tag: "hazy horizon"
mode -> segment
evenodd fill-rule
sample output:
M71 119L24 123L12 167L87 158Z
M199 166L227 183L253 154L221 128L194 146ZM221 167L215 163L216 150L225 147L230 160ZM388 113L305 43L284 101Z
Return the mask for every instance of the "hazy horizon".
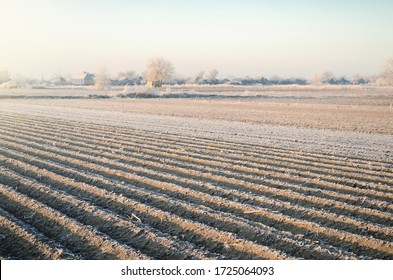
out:
M29 76L40 77L42 73L47 77L59 72L65 75L75 75L83 71L96 72L104 64L112 77L121 71L133 70L139 73L145 70L147 60L154 56L161 56L173 62L178 74L189 76L201 71L209 72L213 68L217 69L221 76L263 76L270 77L276 74L285 77L299 76L308 78L312 75L330 71L337 75L368 75L377 74L381 71L386 59L393 56L393 16L393 1L312 1L308 0L294 1L258 1L254 0L234 1L229 0L223 1L135 1L116 0L112 1L40 0L35 1L19 0L0 0L0 34L2 41L0 48L0 69Z

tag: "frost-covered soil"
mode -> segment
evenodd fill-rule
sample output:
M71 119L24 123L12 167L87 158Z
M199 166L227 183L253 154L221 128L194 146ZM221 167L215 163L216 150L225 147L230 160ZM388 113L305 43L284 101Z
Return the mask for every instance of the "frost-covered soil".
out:
M5 100L0 103L0 110L40 116L45 116L76 121L109 125L166 133L180 134L241 143L260 144L317 151L342 155L363 157L391 161L393 157L393 110L388 106L380 106L324 104L314 104L310 102L300 102L252 100L178 99L128 99L82 100L47 100Z
M393 145L391 95L387 93L373 99L363 94L351 98L339 95L335 98L201 99L110 99L101 100L1 99L0 105L0 258L43 259L322 259L393 259Z

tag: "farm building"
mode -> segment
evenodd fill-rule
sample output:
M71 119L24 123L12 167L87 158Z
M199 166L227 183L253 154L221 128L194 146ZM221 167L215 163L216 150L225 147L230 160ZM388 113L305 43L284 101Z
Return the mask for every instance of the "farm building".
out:
M72 85L94 85L94 74L89 73L87 72L83 72L79 77L75 78L72 79Z
M50 80L50 82L51 84L56 85L66 85L68 84L67 80L62 77L58 76L55 77Z
M149 87L160 87L162 86L162 82L158 81L150 81L150 80L146 82L146 86Z

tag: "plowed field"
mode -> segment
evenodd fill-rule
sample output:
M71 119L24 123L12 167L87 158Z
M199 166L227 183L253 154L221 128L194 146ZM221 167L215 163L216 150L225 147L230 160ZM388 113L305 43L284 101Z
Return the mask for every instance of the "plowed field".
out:
M54 104L40 103L29 104L22 101L9 102L5 100L0 103L0 257L8 259L393 259L393 183L392 135L301 128L268 124L250 124L246 121L201 119L177 115L165 116L137 112L115 110L110 100L106 100L107 107L103 110L101 101L91 101L85 109L77 100L75 106Z

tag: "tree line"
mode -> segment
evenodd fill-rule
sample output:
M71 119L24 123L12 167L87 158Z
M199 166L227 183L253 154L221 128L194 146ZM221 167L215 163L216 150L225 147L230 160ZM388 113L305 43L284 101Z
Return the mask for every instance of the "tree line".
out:
M145 85L160 87L165 84L174 85L183 85L187 84L202 85L217 85L221 84L242 85L306 85L310 84L317 85L351 85L349 84L361 85L371 83L381 85L393 86L393 57L387 60L384 68L380 74L372 77L363 77L359 75L354 75L350 78L335 76L330 70L318 75L315 75L309 79L299 78L282 78L276 75L269 78L263 77L243 77L219 78L219 73L217 69L213 69L207 72L201 71L192 76L188 77L176 76L174 64L167 59L160 57L155 57L148 60L147 66L145 72L139 74L134 71L119 72L116 78L111 79L104 66L94 74L93 73L95 86L100 89L110 86ZM64 78L61 74L56 74L49 80L28 79L22 75L18 74L12 77L8 71L0 71L0 84L4 87L23 87L29 84L40 84L67 85L72 84L72 77Z

